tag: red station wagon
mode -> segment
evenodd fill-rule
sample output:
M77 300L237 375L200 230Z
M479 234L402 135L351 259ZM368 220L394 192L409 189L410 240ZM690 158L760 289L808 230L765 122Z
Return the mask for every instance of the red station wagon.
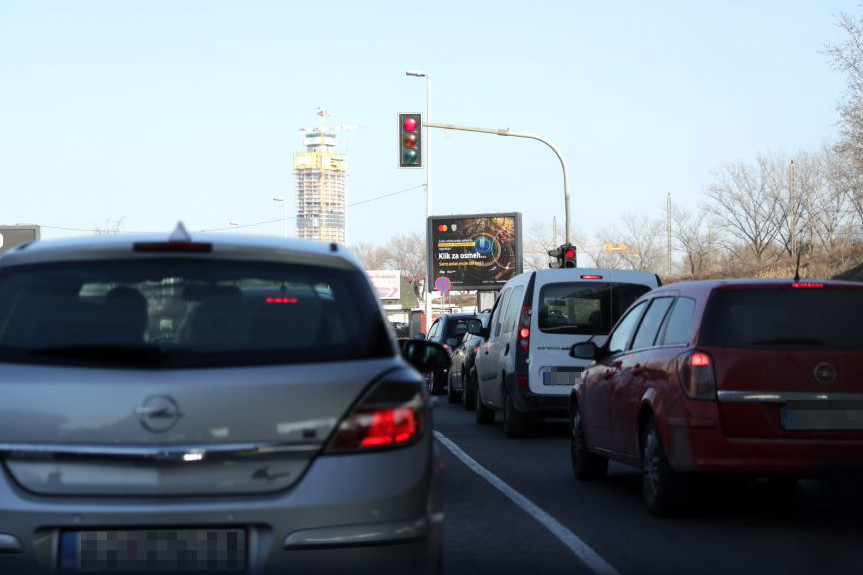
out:
M570 412L573 473L582 481L604 477L610 459L641 467L644 502L654 515L669 512L681 503L687 472L736 472L788 484L798 476L863 465L863 284L833 281L721 280L683 282L656 289L638 299L620 320L602 348L590 342L575 344L569 352L575 357L595 360L572 390Z

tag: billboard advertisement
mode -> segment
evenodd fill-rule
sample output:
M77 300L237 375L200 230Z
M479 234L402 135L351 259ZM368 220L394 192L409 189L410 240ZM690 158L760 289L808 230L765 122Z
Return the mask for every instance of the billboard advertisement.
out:
M447 279L452 290L497 290L511 278L522 272L521 213L498 213L466 215L433 216L428 219L429 256L432 286L441 278Z
M397 270L368 270L367 273L378 295L379 299L385 300L396 299L400 299L401 272Z

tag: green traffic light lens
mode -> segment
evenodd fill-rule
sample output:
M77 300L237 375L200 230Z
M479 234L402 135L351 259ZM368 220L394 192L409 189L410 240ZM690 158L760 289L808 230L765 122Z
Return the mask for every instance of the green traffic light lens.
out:
M405 163L417 163L419 156L418 152L414 149L406 149L403 154L403 159Z

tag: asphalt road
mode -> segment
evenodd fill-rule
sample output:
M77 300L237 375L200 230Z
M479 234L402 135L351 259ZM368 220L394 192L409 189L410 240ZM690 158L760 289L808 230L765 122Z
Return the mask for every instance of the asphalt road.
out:
M698 574L863 574L863 480L803 481L790 491L782 492L765 483L715 479L701 485L692 509L674 518L652 518L641 504L639 470L612 463L607 480L597 483L577 483L571 472L566 421L553 421L534 428L526 438L508 440L502 433L500 413L495 424L486 427L475 423L474 414L441 398L434 417L436 431L540 511L540 518L517 504L441 443L445 464L445 498L444 573L544 575L562 573L573 575L595 573L685 575ZM588 562L581 560L573 549L573 541L587 549ZM543 514L550 516L552 530ZM591 555L600 561L590 564Z

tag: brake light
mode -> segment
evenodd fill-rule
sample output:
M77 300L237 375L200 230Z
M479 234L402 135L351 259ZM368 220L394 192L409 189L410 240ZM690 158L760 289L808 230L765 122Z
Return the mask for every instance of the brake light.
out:
M529 383L528 374L524 373L520 373L518 376L518 387L521 389L528 389Z
M688 398L699 400L716 400L716 390L715 377L711 357L707 353L699 351L690 351L678 357L678 373L684 393Z
M133 251L138 252L211 252L213 247L212 243L177 241L168 241L166 242L138 242L133 245Z
M825 284L814 282L792 282L792 288L823 288Z
M384 382L374 387L340 423L327 448L330 453L362 452L367 451L393 449L413 444L421 437L427 424L426 409L421 390L415 383Z
M602 275L581 275L581 279L585 279L596 280L604 279Z
M267 304L293 304L298 302L298 297L275 297L269 296L264 299Z
M442 344L442 346L447 352L451 352L451 346L447 344Z
M519 323L519 343L524 353L529 355L530 328L531 306L527 305L522 307Z

